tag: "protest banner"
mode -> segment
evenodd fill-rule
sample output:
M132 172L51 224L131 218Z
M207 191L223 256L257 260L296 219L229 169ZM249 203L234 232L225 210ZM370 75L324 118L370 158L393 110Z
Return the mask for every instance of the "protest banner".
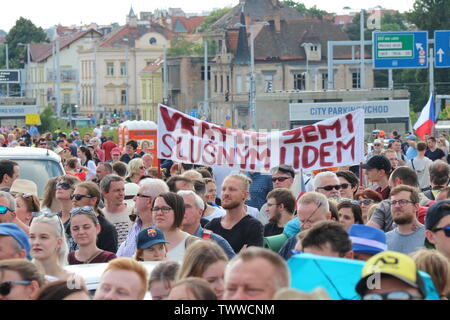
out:
M272 167L283 164L290 165L297 171L301 169L308 171L324 168L358 164L363 161L364 153L364 110L359 110L337 117L324 120L315 124L283 131L259 132L247 131L220 126L200 120L166 106L160 104L158 110L158 159L170 159L176 162L180 162L210 166L214 165L227 166L245 171L253 171L268 172Z

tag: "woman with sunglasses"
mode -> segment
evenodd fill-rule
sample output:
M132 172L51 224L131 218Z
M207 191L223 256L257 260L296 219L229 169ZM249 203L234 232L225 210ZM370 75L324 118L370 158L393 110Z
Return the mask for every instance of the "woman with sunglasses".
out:
M83 182L77 185L72 196L73 208L89 206L89 207L93 207L100 225L100 232L97 236L97 247L100 249L111 252L117 252L118 246L118 240L116 227L106 219L101 211L98 207L101 197L99 186L92 182Z
M30 233L31 255L36 266L45 274L46 280L50 281L63 280L69 279L72 274L63 268L67 263L68 247L64 227L58 215L54 213L46 212L42 212L39 216L33 219L30 228Z
M40 210L40 206L39 199L34 195L27 193L18 193L15 200L16 204L16 210L15 212L18 219L28 226L29 226L33 218L34 214L38 214Z
M357 176L352 172L347 170L343 171L339 171L335 173L338 177L341 185L341 189L339 191L342 198L353 200L356 193L357 193L359 184L359 180Z
M6 259L4 260L0 260L0 300L32 300L33 296L38 293L40 289L45 283L43 275L39 271L37 267L30 261L23 259Z
M56 186L60 178L59 176L49 179L46 185L44 190L44 194L42 203L41 208L45 208L50 210L52 212L57 212L61 211L61 207L60 203L56 199Z
M81 167L87 168L87 173L86 180L91 180L95 178L96 172L96 166L94 161L93 160L91 152L88 147L82 146L77 150L77 155L80 160Z
M78 207L71 210L71 219L70 228L72 237L78 245L78 249L68 254L68 261L70 265L77 264L104 263L116 258L115 253L110 252L99 249L96 244L98 235L100 231L99 221L93 207Z
M127 166L127 170L128 174L125 179L126 182L130 182L138 184L142 177L145 176L145 168L143 162L141 158L135 158L130 161Z
M183 259L186 248L197 238L181 230L181 226L185 212L185 205L182 197L172 192L163 193L154 199L152 207L152 211L153 221L156 227L160 228L163 231L165 239L168 241L167 246L168 251L167 255L170 260L181 262Z
M381 194L374 190L370 189L363 189L365 190L359 192L355 195L355 199L359 201L362 213L363 220L365 225L367 223L369 219L368 214L369 216L369 211L372 206L376 205L382 201L383 199Z

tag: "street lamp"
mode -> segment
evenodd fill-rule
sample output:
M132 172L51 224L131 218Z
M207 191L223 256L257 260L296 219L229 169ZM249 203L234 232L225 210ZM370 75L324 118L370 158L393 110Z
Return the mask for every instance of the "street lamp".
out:
M308 43L303 43L302 42L301 47L303 47L305 51L306 61L306 69L305 86L305 91L306 89L306 79L307 77L309 83L309 57L308 50L312 50L310 49L315 45L312 43L306 42Z
M30 45L29 43L25 44L20 42L16 44L19 46L23 46L26 47L27 51L27 67L23 69L25 69L25 89L23 90L25 93L25 97L27 96L26 92L27 86L27 82L28 80L31 84L31 79L28 79L30 74L28 71L30 67ZM21 97L22 95L22 89L21 91ZM31 88L31 85L30 86Z

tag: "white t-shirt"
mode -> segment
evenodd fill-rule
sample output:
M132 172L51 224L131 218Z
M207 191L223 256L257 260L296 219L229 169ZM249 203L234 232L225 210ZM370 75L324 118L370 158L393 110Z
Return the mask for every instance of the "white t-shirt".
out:
M433 161L426 157L422 158L424 159L419 159L416 157L412 159L407 161L406 165L412 169L417 173L419 183L419 187L422 189L430 187L430 176L429 169L433 162Z
M191 235L186 233L185 237L184 238L178 245L167 252L168 261L169 260L176 261L180 263L182 263L186 249L186 241L189 236L191 236Z
M226 212L223 208L215 207L214 206L214 210L212 214L208 216L204 216L203 218L208 220L209 221L210 221L215 218L219 218L225 216Z
M100 128L96 128L98 127L94 128L93 133L95 137L101 138L102 134L102 129Z
M129 216L132 212L133 208L129 207L121 212L117 213L111 213L107 211L105 207L102 211L106 219L115 226L118 236L118 248L122 242L126 240L129 231L132 225L132 221L130 220Z

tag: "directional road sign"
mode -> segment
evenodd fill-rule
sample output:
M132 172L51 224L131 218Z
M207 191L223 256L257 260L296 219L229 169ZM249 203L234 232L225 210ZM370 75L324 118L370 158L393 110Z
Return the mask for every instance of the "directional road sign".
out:
M428 68L428 31L420 31L416 32L373 32L373 61L374 69L389 69L412 68Z
M435 52L435 68L450 68L450 30L441 30L434 32L435 45L434 44Z
M20 83L20 72L19 70L15 70L9 69L7 70L0 70L0 83Z

